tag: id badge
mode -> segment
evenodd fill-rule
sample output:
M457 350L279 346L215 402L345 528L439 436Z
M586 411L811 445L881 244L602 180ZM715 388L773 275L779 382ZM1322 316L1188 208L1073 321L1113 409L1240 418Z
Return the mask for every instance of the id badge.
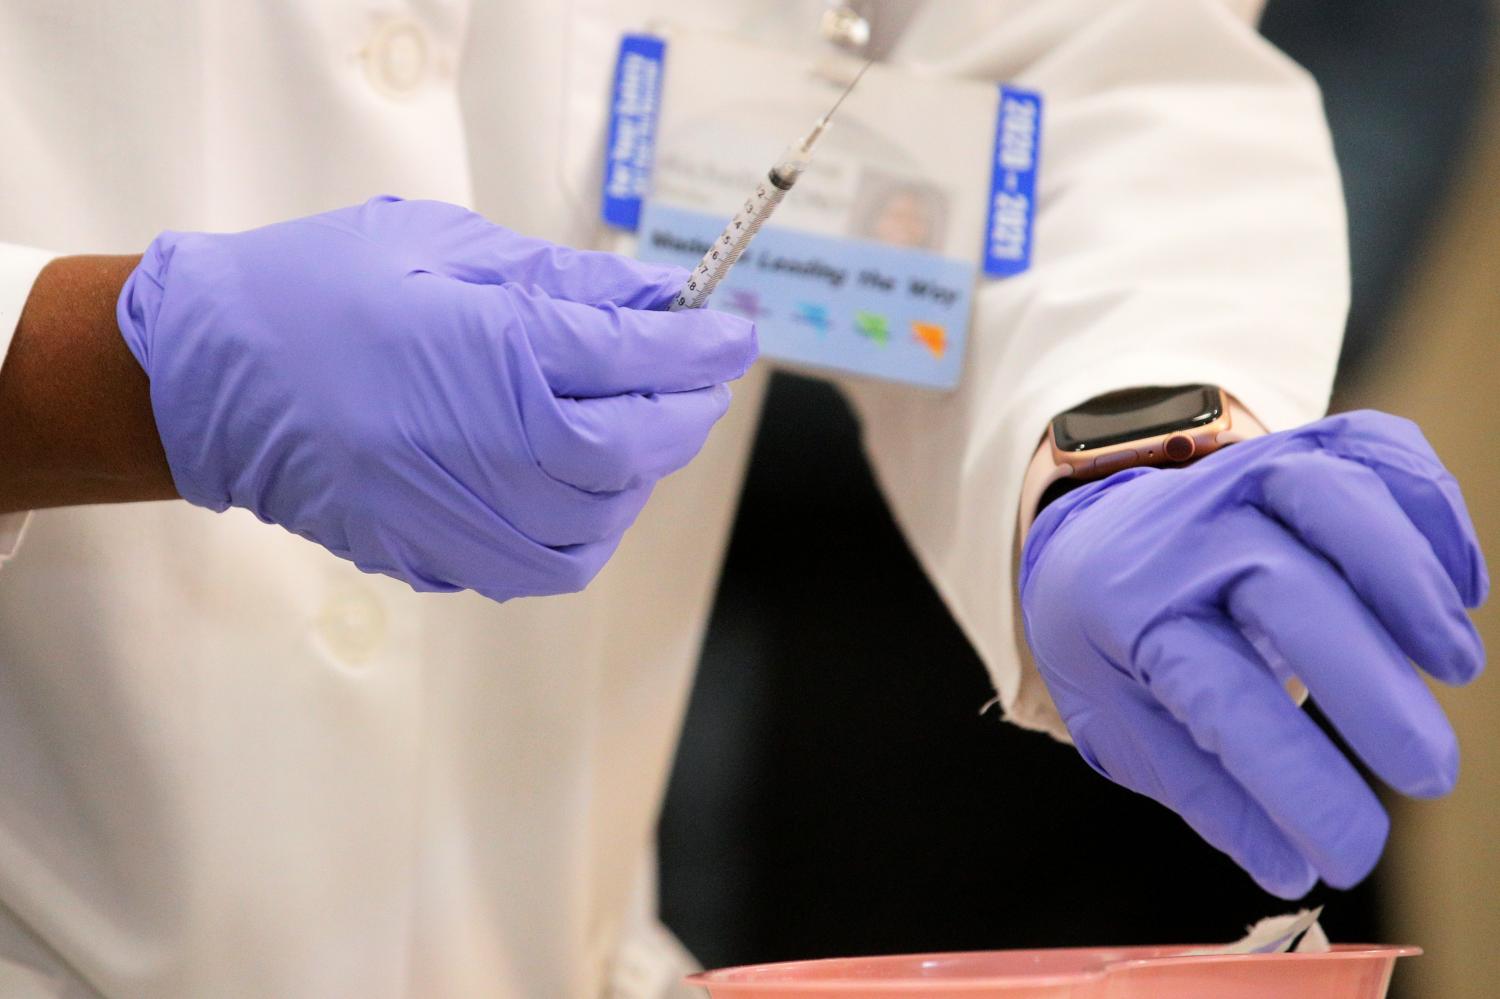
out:
M801 366L942 389L956 387L961 375L976 282L1022 273L1031 260L1041 97L1012 87L916 76L878 63L870 67L815 149L810 166L714 293L709 305L756 321L763 355ZM804 135L860 66L841 55L821 63L720 35L674 28L623 37L615 72L603 176L603 220L635 235L634 253L641 259L693 268L788 144Z

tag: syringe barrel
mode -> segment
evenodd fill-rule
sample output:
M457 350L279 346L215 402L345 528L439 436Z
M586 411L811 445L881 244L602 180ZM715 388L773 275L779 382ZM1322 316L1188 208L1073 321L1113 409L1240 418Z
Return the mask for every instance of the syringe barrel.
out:
M669 306L669 312L701 307L784 197L791 185L777 174L777 168L773 168L765 180L759 183L690 274L687 282Z
M720 281L734 264L762 225L809 165L813 148L829 127L833 114L872 64L873 60L865 63L848 84L833 105L803 138L787 148L741 209L732 219L691 273L686 284L669 306L670 311L698 308L704 304Z

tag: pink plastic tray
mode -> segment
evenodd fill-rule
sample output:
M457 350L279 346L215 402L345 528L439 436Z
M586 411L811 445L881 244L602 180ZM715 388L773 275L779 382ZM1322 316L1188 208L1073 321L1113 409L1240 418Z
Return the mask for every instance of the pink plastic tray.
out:
M1011 999L1301 999L1384 999L1396 958L1422 953L1416 947L1341 945L1321 954L1272 954L1186 957L1189 946L1064 949L913 955L822 960L750 966L703 973L689 978L687 982L705 988L713 999L920 999L957 997Z

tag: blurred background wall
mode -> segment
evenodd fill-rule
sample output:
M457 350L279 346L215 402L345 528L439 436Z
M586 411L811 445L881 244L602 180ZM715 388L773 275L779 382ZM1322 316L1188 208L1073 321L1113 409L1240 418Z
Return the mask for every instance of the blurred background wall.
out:
M979 716L990 693L983 669L920 572L883 506L858 446L858 427L834 389L814 380L782 375L774 379L661 825L662 914L702 961L713 965L848 953L1231 939L1258 916L1285 910L1162 808L1099 779L1066 747ZM1322 83L1349 202L1355 292L1335 408L1377 407L1416 419L1464 485L1488 555L1500 565L1500 313L1500 82L1496 0L1271 0L1262 29ZM1500 681L1491 674L1466 690L1440 692L1464 744L1464 772L1456 795L1436 803L1393 802L1393 845L1374 875L1353 892L1314 891L1334 940L1413 941L1429 951L1399 971L1392 996L1455 999L1500 995ZM1492 655L1500 655L1499 598L1478 616Z
M1335 404L1340 408L1376 406L1416 419L1463 486L1495 578L1500 579L1500 434L1500 197L1500 73L1491 72L1486 88L1487 98L1457 190L1434 218L1409 287L1399 303L1389 333L1360 375L1342 385ZM1471 999L1500 995L1500 674L1500 599L1493 597L1475 617L1489 649L1490 671L1468 689L1437 691L1460 736L1463 754L1462 776L1456 793L1441 802L1394 802L1394 838L1384 868L1386 921L1391 937L1423 944L1429 953L1401 970L1402 996Z

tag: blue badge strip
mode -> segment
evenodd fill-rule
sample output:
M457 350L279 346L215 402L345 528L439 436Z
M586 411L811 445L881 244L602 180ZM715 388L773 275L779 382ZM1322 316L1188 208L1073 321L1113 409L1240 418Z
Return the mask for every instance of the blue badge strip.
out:
M1001 85L993 159L989 217L984 250L984 273L996 277L1010 276L1027 270L1030 265L1036 206L1035 191L1042 123L1042 98L1037 93Z
M643 198L649 193L657 125L663 90L663 76L666 44L661 37L643 34L627 34L622 38L613 82L603 184L602 217L606 223L634 231L638 227Z

